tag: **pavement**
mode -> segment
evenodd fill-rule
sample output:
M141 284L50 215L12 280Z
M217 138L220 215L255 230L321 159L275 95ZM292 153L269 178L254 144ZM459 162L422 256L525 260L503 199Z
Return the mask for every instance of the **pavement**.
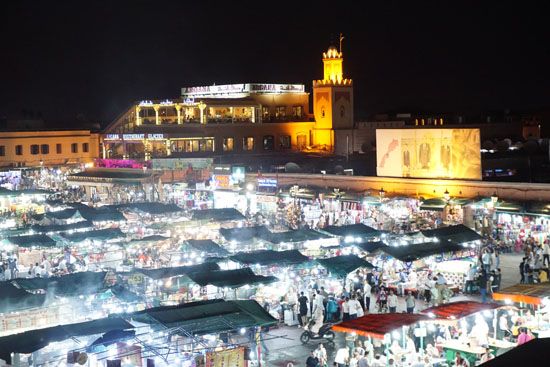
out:
M266 355L265 362L260 366L273 367L305 367L305 361L312 350L316 349L318 345L321 341L311 341L305 345L300 342L299 337L304 330L295 326L288 326L281 324L279 327L271 329L265 337L267 346L269 351ZM502 254L500 262L500 267L502 271L502 277L501 286L502 288L518 284L520 279L518 267L523 255L519 254ZM345 334L336 332L335 347L331 348L324 343L328 356L329 366L331 366L337 349L343 345ZM480 297L476 295L459 295L452 298L451 301L472 300L480 301ZM402 312L405 310L404 299L400 297L397 311ZM417 311L427 308L423 301L417 301ZM251 366L258 366L258 363L251 363Z

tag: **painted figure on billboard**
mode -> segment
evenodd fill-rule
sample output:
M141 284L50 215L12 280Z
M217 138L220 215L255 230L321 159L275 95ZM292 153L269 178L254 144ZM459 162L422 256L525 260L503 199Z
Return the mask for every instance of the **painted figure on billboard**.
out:
M412 128L410 129L377 129L376 134L377 156L377 175L381 176L396 177L442 178L481 180L481 161L479 129L427 129Z

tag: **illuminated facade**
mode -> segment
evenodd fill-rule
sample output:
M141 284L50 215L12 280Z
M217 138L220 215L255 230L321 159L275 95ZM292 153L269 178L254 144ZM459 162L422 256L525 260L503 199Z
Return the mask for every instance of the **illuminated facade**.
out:
M345 79L343 75L343 54L334 47L330 47L327 52L323 54L324 78L313 82L313 92L314 106L315 126L313 132L314 139L317 144L326 146L329 150L334 151L337 144L341 145L346 142L337 141L339 136L346 132L351 135L352 133L354 117L353 112L353 87L351 79Z
M324 78L313 82L314 98L313 104L314 114L309 112L309 95L302 84L262 84L254 83L190 87L182 88L181 97L173 100L146 100L132 106L106 128L101 138L101 156L105 158L130 158L145 159L196 155L205 156L225 154L266 153L277 151L293 151L316 150L330 153L334 151L334 129L347 129L353 127L353 94L351 80L343 78L343 54L332 47L323 55Z
M98 157L99 145L99 138L98 134L92 133L88 130L57 130L53 131L6 131L0 132L0 167L29 167L52 166L93 163L94 159Z

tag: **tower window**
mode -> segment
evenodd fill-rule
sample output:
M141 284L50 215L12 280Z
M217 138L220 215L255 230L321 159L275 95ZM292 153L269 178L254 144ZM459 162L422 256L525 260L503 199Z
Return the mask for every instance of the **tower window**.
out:
M291 137L288 135L283 135L279 137L281 150L282 149L290 149L291 147Z
M270 135L263 137L263 149L266 150L273 150L274 148L274 136Z
M49 154L49 145L47 144L42 144L40 148L41 148L41 154Z
M342 106L340 108L340 116L342 119L345 115L345 108L346 107Z
M324 106L322 107L321 108L321 117L324 118L325 116L325 110Z
M244 138L243 139L243 151L252 151L254 148L254 138L252 137L246 137Z
M33 155L38 155L40 150L39 151L39 146L38 144L34 144L30 146L30 153Z
M16 145L15 148L15 154L21 156L19 155L23 155L23 146L21 145Z
M62 154L62 144L58 143L56 145L56 153L58 154Z
M71 152L74 153L78 153L78 144L76 143L72 143L71 146Z
M276 107L276 117L278 118L282 118L286 117L286 107L284 106L280 106Z
M232 138L224 138L223 141L223 151L233 151L234 141L234 139Z
M302 115L303 109L302 111L302 106L293 106L293 116L296 117L302 117Z
M83 143L82 146L82 151L86 153L89 152L89 143Z
M1 146L0 147L0 156L5 156L5 146L3 145Z

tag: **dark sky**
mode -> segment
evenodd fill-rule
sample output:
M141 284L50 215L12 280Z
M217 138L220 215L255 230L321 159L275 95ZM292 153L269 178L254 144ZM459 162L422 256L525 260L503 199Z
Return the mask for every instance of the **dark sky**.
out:
M0 26L0 116L16 117L23 108L41 112L47 120L71 120L80 113L92 121L109 122L136 100L179 96L181 86L247 82L303 83L310 91L311 80L322 76L321 54L340 31L344 33L345 74L354 80L356 111L360 115L389 111L468 111L513 109L546 109L550 100L550 28L543 3L492 1L341 1L321 2L257 0L253 2L184 0L176 1L20 1L3 2Z

